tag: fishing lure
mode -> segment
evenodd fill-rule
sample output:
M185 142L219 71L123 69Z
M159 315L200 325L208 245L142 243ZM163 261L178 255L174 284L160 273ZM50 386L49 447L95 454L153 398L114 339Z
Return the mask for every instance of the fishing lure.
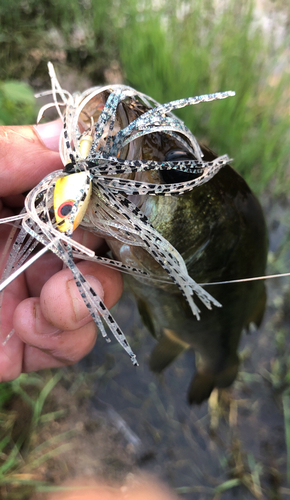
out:
M72 239L73 232L78 226L108 238L114 238L127 244L144 248L165 271L164 281L171 280L178 286L188 302L194 315L199 319L199 310L193 299L194 293L210 310L213 305L219 307L220 303L216 300L189 276L184 260L174 247L151 226L147 218L131 199L136 195L180 195L205 183L230 161L227 154L205 163L198 142L188 128L171 112L182 107L229 97L234 95L233 91L222 92L177 100L162 105L144 94L124 85L111 85L91 88L81 94L77 93L72 95L60 87L53 66L50 62L48 67L53 89L42 94L52 94L54 102L40 109L39 120L48 107L55 106L63 122L63 131L60 138L60 155L65 168L47 175L26 197L24 210L17 216L1 219L0 223L11 223L13 227L4 254L10 252L0 283L0 293L17 276L49 249L54 252L71 271L80 293L93 319L106 340L110 341L103 323L107 325L117 340L129 355L134 365L138 365L136 358L122 331L104 304L76 266L74 258L92 260L124 271L146 280L154 278L149 272L129 266L112 259L96 256L93 252ZM138 138L156 132L162 132L173 138L194 159L181 161L163 161L143 160L138 149ZM190 181L167 184L153 184L132 179L132 174L149 170L173 170L194 174ZM44 248L27 260L40 242ZM136 111L133 118L126 114L124 106Z

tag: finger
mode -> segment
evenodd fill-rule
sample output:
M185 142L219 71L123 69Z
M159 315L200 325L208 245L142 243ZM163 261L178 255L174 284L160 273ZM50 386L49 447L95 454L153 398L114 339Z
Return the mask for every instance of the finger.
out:
M45 334L35 336L32 331L29 336L30 341L38 344L37 348L31 345L25 344L24 350L22 370L26 373L43 369L60 367L76 363L91 351L95 343L97 335L96 325L92 321L83 327L73 331L67 331L44 335Z
M75 363L87 354L95 344L97 331L95 325L87 311L83 321L81 321L74 325L74 329L64 331L59 329L46 320L42 312L39 298L31 298L23 301L19 306L15 312L14 319L14 325L17 336L25 343L22 369L25 372L36 371L40 369L57 367Z
M0 196L9 196L24 192L30 189L36 185L42 180L44 176L53 171L63 167L58 153L48 148L55 149L62 129L62 123L60 119L53 122L38 126L8 126L0 127L1 170L0 185Z
M27 297L27 289L24 275L21 275L4 290L0 294L0 382L14 379L20 375L22 367L23 344L18 337L14 335L4 346L3 343L13 328L13 316L15 308ZM0 277L5 267L5 261L9 254L8 248L5 249L5 244L12 227L5 225L0 225Z
M62 270L63 266L62 260L56 255L50 251L49 251L43 255L32 265L27 269L25 273L28 292L31 297L39 297L42 289L44 285L53 275ZM86 247L95 251L99 254L103 251L105 243L103 239L87 231L78 228L74 233L74 239Z
M15 334L4 346L3 343L13 328L13 316L15 308L17 307L26 296L26 289L24 276L21 276L11 283L3 293L1 308L0 325L0 382L12 380L18 377L22 370L23 345L20 339Z
M51 493L47 500L81 500L85 497L88 500L149 500L177 500L175 493L166 486L155 479L151 477L142 477L134 476L130 479L133 484L129 484L129 481L120 488L119 486L112 484L107 484L88 478L84 479L84 478L67 481L64 485L65 486L64 491Z
M10 381L15 379L19 377L22 372L22 364L24 345L20 338L19 338L14 334L9 340L5 346L2 345L2 340L1 338L0 353L0 383Z
M28 292L28 296L33 297L39 297L42 289L44 285L53 275L62 270L63 266L62 260L53 253L49 251L42 256L32 265L26 270L25 274Z
M38 371L43 369L60 368L68 365L68 363L61 360L46 352L32 346L24 344L24 348L22 370L23 373L28 373L34 371Z
M74 281L70 269L65 269L53 276L43 287L40 298L41 309L44 316L49 322L59 329L64 330L73 330L84 324L84 320L87 322L91 320L87 309ZM91 284L93 289L104 302L108 308L112 307L120 297L122 292L122 278L119 272L91 262L82 262L77 265L78 268Z
M75 363L90 351L94 344L96 336L96 328L80 294L69 270L65 269L53 276L44 286L39 299L35 298L26 299L18 306L14 314L14 327L17 334L28 347L25 348L24 365L25 372L46 367L52 367ZM96 292L104 301L107 307L111 307L120 297L122 290L122 278L117 271L87 262L83 262L78 265L90 284ZM34 351L29 346L35 347L45 352L49 357L38 359L34 355Z

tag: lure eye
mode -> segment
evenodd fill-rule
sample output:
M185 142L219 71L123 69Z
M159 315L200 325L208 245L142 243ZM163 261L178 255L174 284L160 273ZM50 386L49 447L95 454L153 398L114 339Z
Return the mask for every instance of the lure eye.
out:
M63 219L67 217L71 212L74 205L74 201L72 200L67 200L64 202L58 207L57 212L59 218Z

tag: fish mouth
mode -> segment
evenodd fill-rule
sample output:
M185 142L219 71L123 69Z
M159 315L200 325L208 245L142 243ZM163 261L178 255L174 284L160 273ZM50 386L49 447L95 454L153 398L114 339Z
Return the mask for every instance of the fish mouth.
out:
M104 148L110 135L113 137L121 130L126 128L131 123L150 108L133 98L129 97L118 103L114 126L113 130L110 130L108 123L105 127L99 144L99 148ZM93 120L94 125L97 123L108 99L112 92L112 89L108 88L99 87L100 92L88 101L84 105L80 112L78 120L78 124L81 134L88 130L91 126ZM136 139L123 147L117 156L121 159L134 160L142 159L142 140Z
M98 93L83 106L80 115L80 123L83 127L84 133L96 122L100 122L99 130L92 154L88 161L94 157L112 158L112 165L116 159L131 161L154 162L181 163L187 160L200 162L202 153L196 140L179 119L169 116L154 119L154 105L149 101L145 105L135 92L132 98L131 89L125 98L120 99L120 90L108 88L97 88ZM182 196L150 196L146 194L135 194L137 190L131 189L134 194L122 192L122 185L127 185L120 182L120 196L132 203L131 214L123 213L121 205L119 214L106 205L106 201L102 200L103 192L96 189L95 196L99 196L97 205L99 218L98 233L104 237L113 253L118 260L130 267L135 267L153 273L162 280L156 285L177 290L173 284L164 283L163 277L167 277L171 268L175 271L173 253L176 252L181 263L182 257L170 242L170 230L175 213L186 197ZM137 169L124 173L112 172L115 176L142 184L164 185L184 183L195 179L199 174L178 171L174 164L164 171L159 164L153 170ZM159 260L153 256L158 255L154 249L154 244L147 250L144 243L144 237L155 240L155 247L160 240L166 249ZM138 213L138 208L146 217L151 225L151 229L141 224L142 218ZM166 117L169 121L168 129L164 128L163 121ZM96 213L91 206L90 211L94 220ZM120 199L116 198L114 207L121 203ZM160 194L158 190L148 194ZM165 189L159 191L165 194ZM177 235L171 235L175 239Z

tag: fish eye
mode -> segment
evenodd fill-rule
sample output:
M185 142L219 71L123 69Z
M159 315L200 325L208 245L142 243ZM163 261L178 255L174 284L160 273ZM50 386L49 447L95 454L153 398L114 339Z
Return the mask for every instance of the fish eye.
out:
M170 184L189 181L198 177L200 175L180 171L174 169L170 170L163 170L159 172L161 178L164 183ZM171 150L166 153L164 160L167 161L172 161L176 162L179 161L192 160L196 160L194 155L182 150L177 149L175 150Z
M190 155L189 153L182 150L171 150L167 152L165 158L166 161L181 161L189 159L195 159L194 156L195 155Z
M64 202L58 207L57 212L59 218L66 218L71 212L74 205L74 201L72 200L67 200Z

